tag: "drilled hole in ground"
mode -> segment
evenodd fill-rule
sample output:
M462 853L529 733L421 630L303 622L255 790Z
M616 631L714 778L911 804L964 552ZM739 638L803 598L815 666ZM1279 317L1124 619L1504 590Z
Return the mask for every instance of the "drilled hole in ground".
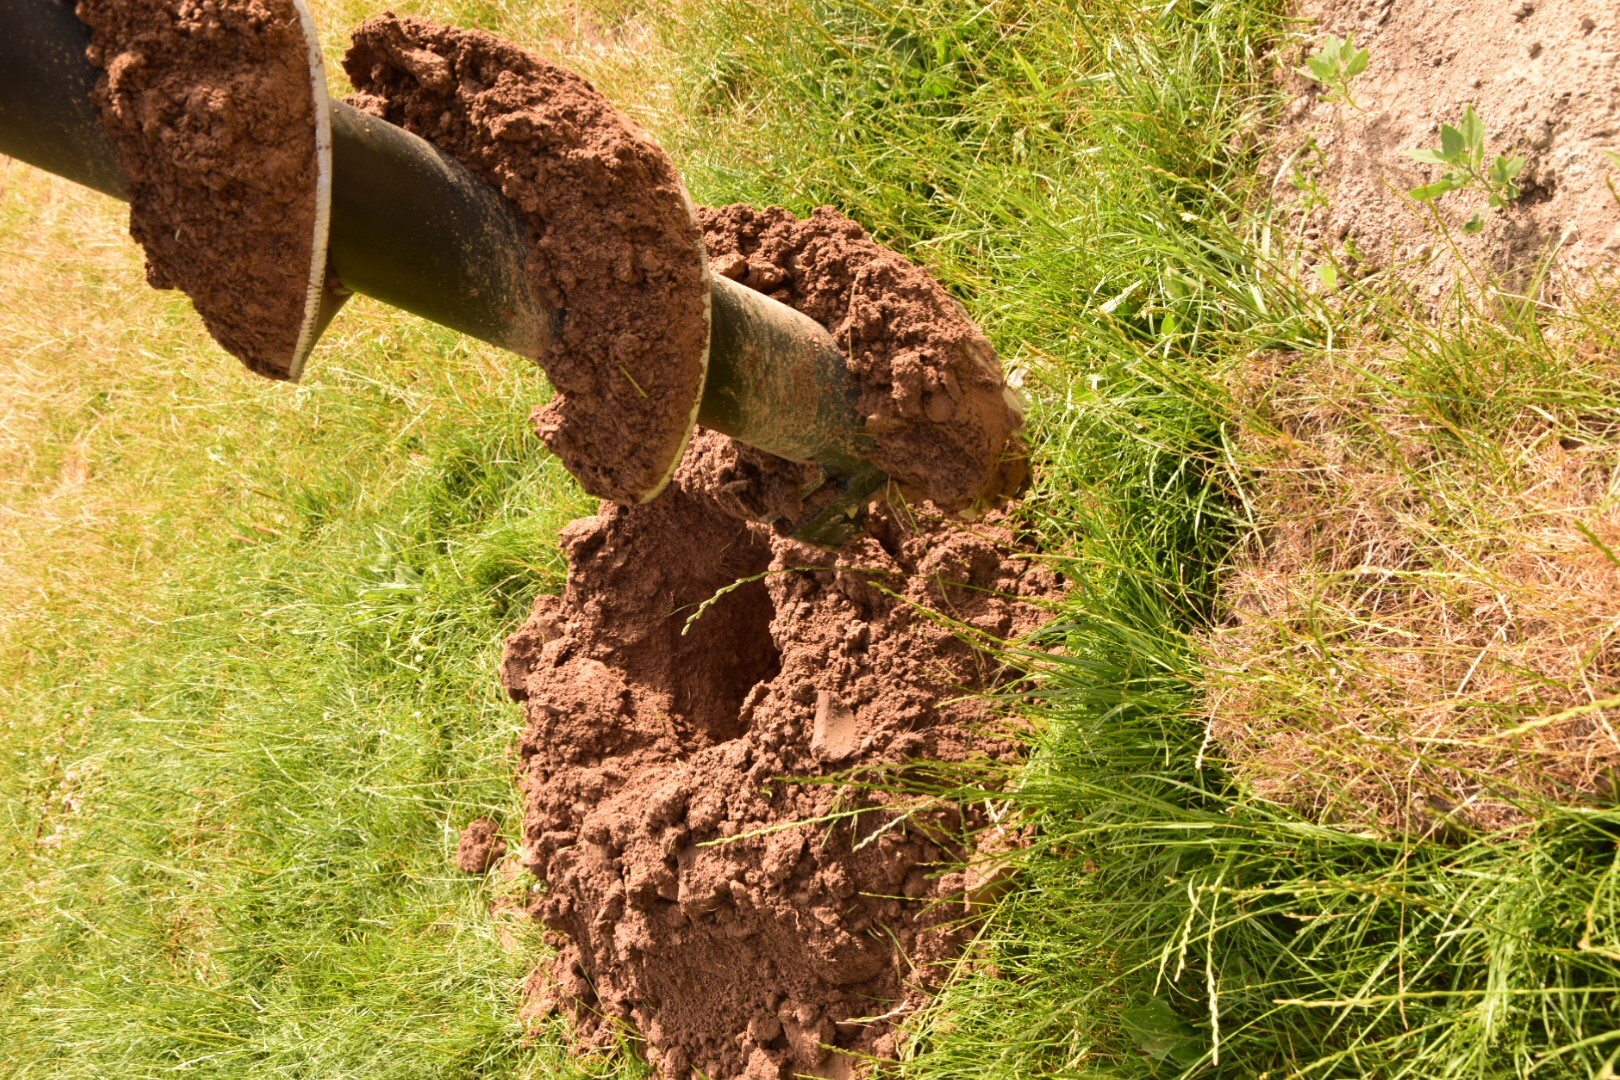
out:
M736 538L738 558L725 560L726 579L705 582L708 592L693 591L682 599L672 623L671 692L676 719L688 729L682 733L694 742L718 743L741 737L747 729L740 715L745 698L756 684L773 678L780 669L780 654L769 632L775 610L763 579L730 588L737 582L764 573L770 562L770 550L745 533ZM685 635L680 634L691 612L727 587L731 589L704 609Z

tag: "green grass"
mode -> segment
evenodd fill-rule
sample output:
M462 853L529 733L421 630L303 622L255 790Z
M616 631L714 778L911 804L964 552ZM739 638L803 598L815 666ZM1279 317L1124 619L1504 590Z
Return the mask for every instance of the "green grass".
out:
M1041 479L1021 515L1075 583L1039 668L1032 759L1018 776L947 776L965 796L1009 798L1036 830L1013 891L985 925L983 954L913 1026L906 1076L1596 1076L1619 1055L1620 812L1543 805L1531 837L1392 838L1310 822L1248 796L1204 746L1200 635L1218 616L1216 574L1245 531L1241 424L1224 380L1257 351L1396 339L1414 387L1461 430L1487 432L1592 348L1613 350L1601 317L1564 329L1564 367L1547 367L1546 318L1486 310L1473 336L1419 322L1374 282L1335 315L1267 264L1259 127L1275 106L1269 53L1287 30L1272 0L972 4L940 0L522 6L451 0L412 8L554 48L630 106L676 154L697 200L837 206L940 274L1026 382ZM517 827L506 747L520 721L493 675L501 637L562 574L554 533L587 504L525 429L524 414L545 393L529 366L364 304L343 315L301 390L249 382L206 341L181 302L145 291L112 207L15 171L0 174L0 408L17 426L1 442L0 597L0 1033L10 1076L542 1076L638 1073L633 1054L570 1061L555 1029L525 1046L515 1011L538 938L519 915L488 910L519 899L524 883L475 883L447 869L457 827L480 812ZM330 51L362 9L349 2L322 12Z
M538 454L520 406L540 389L530 373L486 354L475 359L447 335L411 328L361 343L295 395L236 390L167 402L196 410L198 445L167 447L177 475L157 460L140 461L161 505L165 486L208 488L211 506L189 542L163 547L161 567L131 576L149 591L123 611L87 604L14 640L0 720L6 746L0 867L0 1031L11 1075L343 1075L456 1076L543 1073L546 1058L521 1048L514 1018L519 984L540 944L520 916L489 917L498 894L521 903L521 884L481 887L454 873L447 860L458 826L479 812L517 823L506 748L520 720L490 679L502 632L523 616L534 592L559 584L555 529L586 507L555 463Z
M963 297L1031 387L1043 478L1023 514L1078 585L1048 637L1064 658L1046 663L1032 763L1020 776L986 778L985 797L1008 794L1038 829L1018 886L985 929L986 963L972 965L919 1023L905 1075L924 1077L1063 1075L1596 1076L1615 1061L1620 981L1613 945L1616 812L1534 803L1542 827L1530 838L1384 839L1299 818L1245 794L1206 752L1198 633L1217 615L1212 575L1247 528L1242 490L1252 482L1236 436L1247 417L1225 391L1225 377L1264 348L1331 354L1332 342L1398 339L1416 395L1478 443L1582 381L1583 349L1612 349L1603 308L1554 326L1531 306L1507 305L1431 326L1390 283L1374 281L1332 313L1267 265L1253 126L1270 109L1265 53L1281 32L1274 8L1219 2L1187 6L1076 4L1063 12L929 3L772 8L714 5L690 29L706 66L691 104L703 122L682 146L701 199L781 200L799 211L827 200L934 267ZM1613 410L1619 387L1586 388Z

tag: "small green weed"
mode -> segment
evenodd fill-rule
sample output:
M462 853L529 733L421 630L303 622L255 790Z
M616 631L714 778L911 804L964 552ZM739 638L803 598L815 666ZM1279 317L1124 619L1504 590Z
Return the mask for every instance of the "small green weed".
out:
M1499 210L1518 199L1522 192L1516 181L1527 161L1521 156L1495 155L1486 166L1485 131L1483 123L1473 105L1465 106L1459 125L1442 124L1440 148L1409 151L1409 156L1420 162L1448 167L1439 180L1413 187L1409 194L1418 201L1433 203L1447 193L1476 186L1487 193L1489 208ZM1471 236L1484 228L1482 213L1477 210L1462 229Z
M1317 82L1327 88L1325 100L1342 102L1355 109L1360 109L1352 95L1350 87L1353 80L1367 70L1370 59L1370 51L1356 47L1352 36L1342 40L1329 34L1320 49L1306 59L1305 66L1298 69L1299 73Z

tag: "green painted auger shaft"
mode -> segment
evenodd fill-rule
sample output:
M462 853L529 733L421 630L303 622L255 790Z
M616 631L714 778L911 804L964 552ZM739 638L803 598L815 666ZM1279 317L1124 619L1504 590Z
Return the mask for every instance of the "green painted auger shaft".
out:
M525 231L509 201L431 144L393 125L334 102L330 271L347 288L533 359L542 357L566 313L549 310L527 284ZM698 421L784 459L821 464L836 478L871 472L864 460L869 443L855 408L857 389L831 336L818 323L784 305L725 279L713 277L709 372ZM73 13L72 0L0 0L0 151L120 199L129 198L128 182L89 99L99 73L84 59L88 33Z

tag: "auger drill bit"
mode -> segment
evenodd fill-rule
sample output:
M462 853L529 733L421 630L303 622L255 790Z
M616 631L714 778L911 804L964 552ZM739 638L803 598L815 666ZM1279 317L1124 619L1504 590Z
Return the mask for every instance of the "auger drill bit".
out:
M311 302L297 355L288 358L287 371L293 378L349 291L365 295L532 359L540 359L558 331L561 313L550 309L527 282L524 226L507 199L432 144L394 125L327 98L319 53L309 48L322 141L319 161L321 265L311 267ZM858 389L831 334L811 318L735 282L709 273L711 316L707 374L693 409L698 422L789 461L819 464L842 496L808 523L807 540L835 544L885 477L866 460L871 444L856 408ZM0 0L0 152L126 201L131 189L91 98L99 73L85 58L89 36L69 0ZM311 42L313 25L297 0Z

